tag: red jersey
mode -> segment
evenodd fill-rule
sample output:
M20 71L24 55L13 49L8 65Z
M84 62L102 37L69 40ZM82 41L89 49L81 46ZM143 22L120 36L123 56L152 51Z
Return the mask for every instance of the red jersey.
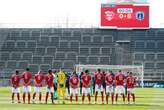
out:
M23 74L22 79L23 77L23 85L25 86L29 86L31 83L32 73L29 71L25 71Z
M106 85L110 86L108 85L113 85L114 80L114 76L111 74L107 74L105 77L105 78Z
M48 87L53 87L53 74L47 74L45 78L46 83Z
M90 87L91 76L85 73L84 73L81 78L82 80L82 87Z
M127 88L134 88L136 81L135 77L132 76L128 76L126 81L127 85Z
M37 74L39 73L35 74L34 80L35 84L35 86L41 87L42 86L42 82L44 78L44 77L41 73Z
M11 82L13 87L19 87L20 85L20 81L21 77L19 75L15 74L14 73L11 77Z
M95 84L100 85L102 85L104 77L102 73L95 73L95 77L94 75L95 80Z
M115 75L116 86L124 86L125 75L122 73L117 73L116 77Z
M69 82L70 82L70 86L73 88L78 88L79 80L78 76L76 75L72 75Z

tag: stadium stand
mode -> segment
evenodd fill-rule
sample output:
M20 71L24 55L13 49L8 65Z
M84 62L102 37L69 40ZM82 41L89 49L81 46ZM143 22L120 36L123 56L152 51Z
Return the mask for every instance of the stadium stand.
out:
M74 64L106 64L121 65L132 64L144 64L144 80L153 80L164 81L164 29L130 30L124 30L104 29L106 30L91 28L55 28L47 28L35 29L29 28L31 29L0 29L0 72L5 74L4 76L10 76L11 72L16 69L23 70L26 66L30 67L33 73L40 69L44 71L51 68L58 69L61 67L64 68L73 69Z

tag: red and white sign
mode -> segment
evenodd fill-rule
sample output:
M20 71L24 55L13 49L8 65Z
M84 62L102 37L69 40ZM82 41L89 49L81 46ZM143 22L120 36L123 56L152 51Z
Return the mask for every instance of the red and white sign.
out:
M146 4L142 5L136 4L138 5L132 4L102 4L101 9L101 28L149 28L149 5Z

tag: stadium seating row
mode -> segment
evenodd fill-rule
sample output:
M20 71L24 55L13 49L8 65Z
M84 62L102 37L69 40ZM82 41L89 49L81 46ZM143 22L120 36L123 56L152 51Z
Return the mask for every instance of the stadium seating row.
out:
M37 71L39 69L47 70L47 68L58 68L62 67L67 68L73 68L74 64L135 64L144 64L145 70L145 79L154 79L150 77L154 72L154 78L163 79L164 71L164 30L162 29L135 30L104 30L92 28L86 28L80 29L72 28L74 29L60 28L51 28L25 29L0 29L0 69L5 72L11 74L10 72L14 69L23 69L28 65L33 71ZM122 41L119 43L116 41ZM123 42L127 40L129 42ZM150 72L149 70L153 68ZM161 75L155 75L160 74Z

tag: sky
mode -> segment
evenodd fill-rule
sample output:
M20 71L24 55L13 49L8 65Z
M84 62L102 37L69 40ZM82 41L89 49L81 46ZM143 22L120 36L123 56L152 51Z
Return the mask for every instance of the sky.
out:
M26 28L31 27L37 27L35 28L42 27L93 27L97 27L99 26L100 16L100 4L110 0L0 0L0 28L4 28L9 27L13 28L26 27ZM159 28L163 27L164 29L164 13L161 12L164 10L164 0L148 0L150 4L150 27L153 28Z

